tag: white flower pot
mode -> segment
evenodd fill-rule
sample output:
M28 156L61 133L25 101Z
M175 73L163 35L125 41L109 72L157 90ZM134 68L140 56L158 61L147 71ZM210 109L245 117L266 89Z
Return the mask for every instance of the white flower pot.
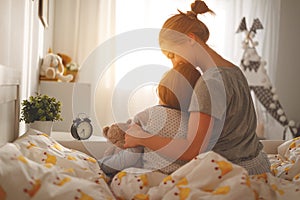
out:
M30 123L30 128L35 129L44 133L45 133L50 136L52 129L53 125L53 121L36 121L32 123Z

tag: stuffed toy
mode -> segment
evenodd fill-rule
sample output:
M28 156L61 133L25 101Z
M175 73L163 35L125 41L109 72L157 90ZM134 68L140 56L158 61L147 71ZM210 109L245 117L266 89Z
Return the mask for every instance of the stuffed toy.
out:
M62 58L56 54L50 52L43 58L40 70L40 75L43 76L44 76L49 79L57 79L62 81L63 82L69 82L73 79L73 75L69 74L70 75L63 75L64 73L64 66L62 62Z
M70 71L78 71L79 67L79 65L75 62L73 61L71 57L66 54L61 53L57 53L57 55L58 55L62 58L62 62L65 68L65 72Z
M62 53L58 53L56 54L62 58L62 62L65 68L64 75L71 74L73 75L73 80L70 82L75 82L79 68L79 65L75 62L73 61L71 57L66 54Z
M125 123L116 123L109 126L103 128L103 135L113 144L108 147L105 151L103 156L98 162L102 171L111 178L121 170L131 167L139 168L143 168L143 161L142 157L143 147L141 146L129 149L128 151L124 150L125 137L126 131L131 123L131 120L129 120Z
M57 53L57 55L61 57L63 65L66 67L68 64L72 62L72 58L69 56L65 54L61 53Z
M104 156L112 155L123 149L124 149L125 137L125 132L129 127L130 123L131 125L131 120L129 120L125 123L118 123L112 124L109 128L109 126L104 127L103 130L103 134L113 145L107 149L106 150L104 154Z

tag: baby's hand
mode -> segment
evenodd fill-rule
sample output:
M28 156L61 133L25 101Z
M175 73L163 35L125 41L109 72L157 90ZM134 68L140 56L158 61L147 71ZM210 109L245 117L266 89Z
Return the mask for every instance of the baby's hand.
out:
M135 147L141 145L141 141L144 137L148 137L148 134L144 132L142 128L138 125L133 123L133 124L130 125L128 130L126 131L125 138L125 142L124 147L127 148Z

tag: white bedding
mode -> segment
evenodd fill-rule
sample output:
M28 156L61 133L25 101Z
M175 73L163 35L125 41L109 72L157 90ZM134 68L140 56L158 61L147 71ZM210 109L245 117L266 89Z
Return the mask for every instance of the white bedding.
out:
M291 181L276 177L270 173L259 175L249 176L244 168L233 164L214 152L207 152L198 156L187 164L179 169L169 176L163 178L158 185L153 180L159 179L158 175L151 172L140 174L133 174L128 172L136 170L128 169L116 175L111 184L111 188L117 197L121 197L127 199L188 199L218 199L222 200L243 199L265 199L270 200L281 199L285 199L289 200L298 199L300 194L300 185L299 178L296 177Z
M0 200L11 199L82 199L205 199L298 199L300 192L300 160L299 156L300 148L300 138L288 141L279 146L279 154L275 157L271 157L273 173L252 176L248 176L246 170L229 162L224 158L213 152L201 154L169 176L141 169L127 169L117 174L109 185L108 180L99 167L95 159L84 153L64 147L48 136L31 129L27 133L12 143L8 143L0 147Z
M173 173L169 176L162 177L161 174L151 172L137 173L131 173L137 170L132 168L124 170L115 176L111 184L111 188L114 194L118 197L128 199L214 199L230 200L235 199L265 199L269 200L282 199L287 200L299 199L300 191L300 138L296 138L281 144L278 148L278 154L270 156L272 167L272 173L250 176L244 168L233 164L221 156L213 152L208 152L200 155Z
M59 200L64 199L114 199L113 195L105 181L105 176L99 167L95 159L81 152L65 148L46 135L31 129L25 135L18 139L13 143L8 143L0 148L0 199L22 200L31 199L55 199Z

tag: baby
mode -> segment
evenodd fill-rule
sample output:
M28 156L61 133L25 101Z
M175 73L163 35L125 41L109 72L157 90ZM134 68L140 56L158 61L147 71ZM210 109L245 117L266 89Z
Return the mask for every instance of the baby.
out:
M143 130L151 134L155 134L160 136L174 138L185 138L187 134L189 114L188 110L194 86L201 74L194 66L188 63L180 63L165 73L158 85L157 92L159 99L159 104L148 108L134 116L133 122L141 126ZM138 147L136 148L130 148L122 150L115 154L104 157L98 161L102 170L108 175L112 176L121 170L130 167L142 167L146 169L157 170L165 174L170 174L187 162L185 161L173 159L160 155L157 153L146 147Z

